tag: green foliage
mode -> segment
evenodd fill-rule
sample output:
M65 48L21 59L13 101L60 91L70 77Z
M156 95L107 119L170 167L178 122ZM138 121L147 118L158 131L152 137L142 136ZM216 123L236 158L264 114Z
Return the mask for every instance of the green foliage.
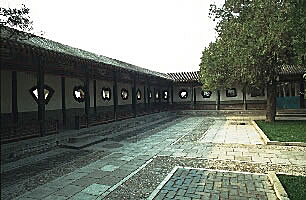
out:
M304 7L305 1L296 1L274 0L270 1L264 0L227 0L221 8L217 8L216 5L211 5L210 15L213 19L218 21L216 28L219 37L207 47L203 50L200 67L201 79L204 89L218 89L230 87L236 84L251 87L262 88L276 79L278 67L283 64L292 64L301 63L303 56L305 57L306 32L305 25L306 19Z
M268 123L264 121L255 121L258 125L268 137L269 139L273 141L290 142L305 142L306 144L306 121L277 121L273 123Z
M26 6L22 4L22 7L19 9L15 8L13 9L0 7L0 25L7 26L19 29L23 31L30 31L33 29L32 26L33 22L30 19L29 15L30 9L26 7Z
M306 198L306 189L305 191L306 185L306 177L304 176L297 176L281 175L277 175L279 179L287 193L289 198L292 200L305 200Z

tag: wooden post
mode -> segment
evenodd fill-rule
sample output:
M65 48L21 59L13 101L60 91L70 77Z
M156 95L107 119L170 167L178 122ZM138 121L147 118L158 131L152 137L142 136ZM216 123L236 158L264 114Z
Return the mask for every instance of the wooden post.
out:
M38 97L38 119L40 123L40 134L41 136L45 136L46 132L45 123L45 106L44 87L44 66L42 62L40 56L39 58L38 56L33 58L34 64L36 65L37 69L37 79Z
M147 93L148 101L147 99L148 105L147 106L149 111L151 107L150 105L151 101L150 96L150 91L152 95L152 93L150 88L150 84L148 76L147 78L147 91L148 89Z
M18 121L18 112L17 95L17 73L18 72L14 71L12 73L12 107L13 119L14 123L17 123Z
M220 90L217 90L217 99L216 106L216 110L220 110Z
M133 115L135 118L137 113L136 108L137 101L136 96L136 73L134 73L133 76L133 80L132 95L132 107Z
M174 102L174 100L173 96L174 92L173 83L171 85L171 104L175 103Z
M114 108L114 118L116 121L118 117L117 116L118 99L118 95L117 80L117 72L115 69L113 72L113 102L114 106L113 104Z
M143 89L144 93L144 101L145 107L145 111L147 111L147 98L146 94L147 96L146 87L144 84L144 91Z
M301 80L300 85L300 108L305 108L304 97L305 87L304 86L304 82L305 81Z
M62 103L62 107L63 127L66 127L67 118L66 111L66 102L65 98L66 100L65 95L66 95L65 88L65 77L61 77L61 89Z
M246 88L244 85L243 92L243 109L246 110L247 110L247 106L246 93Z
M196 100L197 102L196 97L196 89L194 86L193 91L194 100L193 98L194 101L193 102L193 108L196 109Z
M95 79L93 83L94 89L93 87L94 91L93 90L94 93L94 113L97 114L97 94L96 85L96 81Z

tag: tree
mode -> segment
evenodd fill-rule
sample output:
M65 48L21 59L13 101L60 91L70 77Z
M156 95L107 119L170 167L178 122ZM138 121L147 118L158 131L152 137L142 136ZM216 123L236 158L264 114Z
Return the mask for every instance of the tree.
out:
M23 4L22 3L22 7L19 9L15 8L13 9L0 7L0 24L5 26L9 26L13 28L17 28L22 30L25 31L30 31L33 29L32 26L33 22L30 19L29 15L30 9L28 8Z
M306 42L305 29L306 19L303 7L306 3L303 1L298 2L294 0L227 0L221 8L217 8L216 5L211 5L210 14L213 19L218 21L216 28L218 35L217 39L204 49L202 54L200 67L201 79L204 89L220 89L230 87L236 84L243 85L244 88L267 88L267 110L266 121L274 121L276 112L276 81L278 77L278 67L284 64L301 64L305 55L305 46Z

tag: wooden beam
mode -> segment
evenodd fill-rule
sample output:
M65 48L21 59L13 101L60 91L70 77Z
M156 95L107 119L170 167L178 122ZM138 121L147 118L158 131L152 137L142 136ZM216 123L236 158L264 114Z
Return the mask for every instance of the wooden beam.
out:
M18 72L14 71L12 73L12 110L14 123L17 123L18 121L18 112L17 95L17 73Z

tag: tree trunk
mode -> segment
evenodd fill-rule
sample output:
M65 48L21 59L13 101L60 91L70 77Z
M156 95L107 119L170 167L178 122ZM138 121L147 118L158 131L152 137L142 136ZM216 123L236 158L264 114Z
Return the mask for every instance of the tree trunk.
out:
M269 122L273 122L275 121L276 109L276 85L275 80L272 80L272 84L267 84L267 100L266 117L266 121Z

